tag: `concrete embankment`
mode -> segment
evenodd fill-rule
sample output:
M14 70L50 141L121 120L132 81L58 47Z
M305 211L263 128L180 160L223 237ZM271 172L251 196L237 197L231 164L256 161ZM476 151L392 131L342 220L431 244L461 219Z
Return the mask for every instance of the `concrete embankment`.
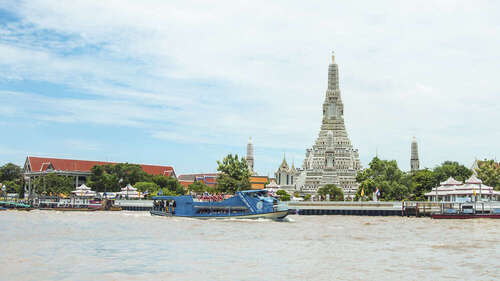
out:
M116 206L121 206L122 210L129 211L149 211L152 209L153 205L153 200L116 200L115 203Z

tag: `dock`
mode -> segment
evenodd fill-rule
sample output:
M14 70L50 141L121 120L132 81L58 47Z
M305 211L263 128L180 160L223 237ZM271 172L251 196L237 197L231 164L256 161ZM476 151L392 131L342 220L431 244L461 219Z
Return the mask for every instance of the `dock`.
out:
M306 215L343 215L366 216L394 216L417 217L430 217L432 213L439 213L448 208L458 208L461 203L453 202L439 202L417 201L392 201L384 202L362 201L350 202L352 201L288 201L289 214ZM116 200L114 205L120 207L125 211L150 211L153 207L153 200ZM487 214L494 208L500 208L500 202L473 202L468 204L475 204L475 209L478 214Z

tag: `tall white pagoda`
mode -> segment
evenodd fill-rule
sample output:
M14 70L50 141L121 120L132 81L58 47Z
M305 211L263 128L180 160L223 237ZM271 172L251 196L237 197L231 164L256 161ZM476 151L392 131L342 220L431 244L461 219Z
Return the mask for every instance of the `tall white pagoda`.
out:
M339 87L339 75L338 66L335 62L335 57L332 53L332 61L328 69L328 85L323 106L323 116L319 134L312 148L307 149L302 168L296 185L298 190L307 193L316 193L319 187L329 184L334 184L343 189L344 194L347 199L354 197L358 188L355 178L361 167L358 150L353 148L347 133L344 120L344 108Z

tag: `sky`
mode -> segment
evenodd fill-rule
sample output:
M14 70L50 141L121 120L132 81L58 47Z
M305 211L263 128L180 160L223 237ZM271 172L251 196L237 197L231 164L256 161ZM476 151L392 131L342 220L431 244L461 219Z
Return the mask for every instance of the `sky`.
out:
M422 167L432 168L446 160L457 161L470 167L475 159L500 158L500 87L498 81L500 57L500 3L495 1L249 1L75 0L71 1L37 0L22 1L0 0L0 164L10 162L23 165L26 155L166 165L172 165L178 174L216 171L216 162L229 153L245 155L248 138L252 137L255 149L255 169L261 175L273 176L285 154L289 163L301 166L306 148L311 147L319 132L331 53L336 52L346 127L353 146L358 149L364 168L376 154L383 159L395 159L402 170L409 170L411 138L417 137Z

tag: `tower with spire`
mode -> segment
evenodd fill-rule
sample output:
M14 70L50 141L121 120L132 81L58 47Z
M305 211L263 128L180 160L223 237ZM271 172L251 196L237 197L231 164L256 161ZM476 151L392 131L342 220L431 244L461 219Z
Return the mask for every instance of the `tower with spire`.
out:
M328 184L334 184L343 189L344 195L348 198L353 197L357 191L358 185L355 178L361 167L358 150L353 148L347 133L344 120L344 105L342 101L339 85L339 73L334 54L332 53L332 60L328 68L328 82L322 109L323 116L319 134L312 148L307 149L300 177L302 180L296 184L299 190L305 193L316 193L319 187Z
M418 145L415 137L413 137L411 145L411 155L410 162L411 172L414 172L419 170L419 162L418 149Z
M247 148L246 161L251 175L255 175L256 174L254 170L254 150L252 140L250 136L247 146Z

